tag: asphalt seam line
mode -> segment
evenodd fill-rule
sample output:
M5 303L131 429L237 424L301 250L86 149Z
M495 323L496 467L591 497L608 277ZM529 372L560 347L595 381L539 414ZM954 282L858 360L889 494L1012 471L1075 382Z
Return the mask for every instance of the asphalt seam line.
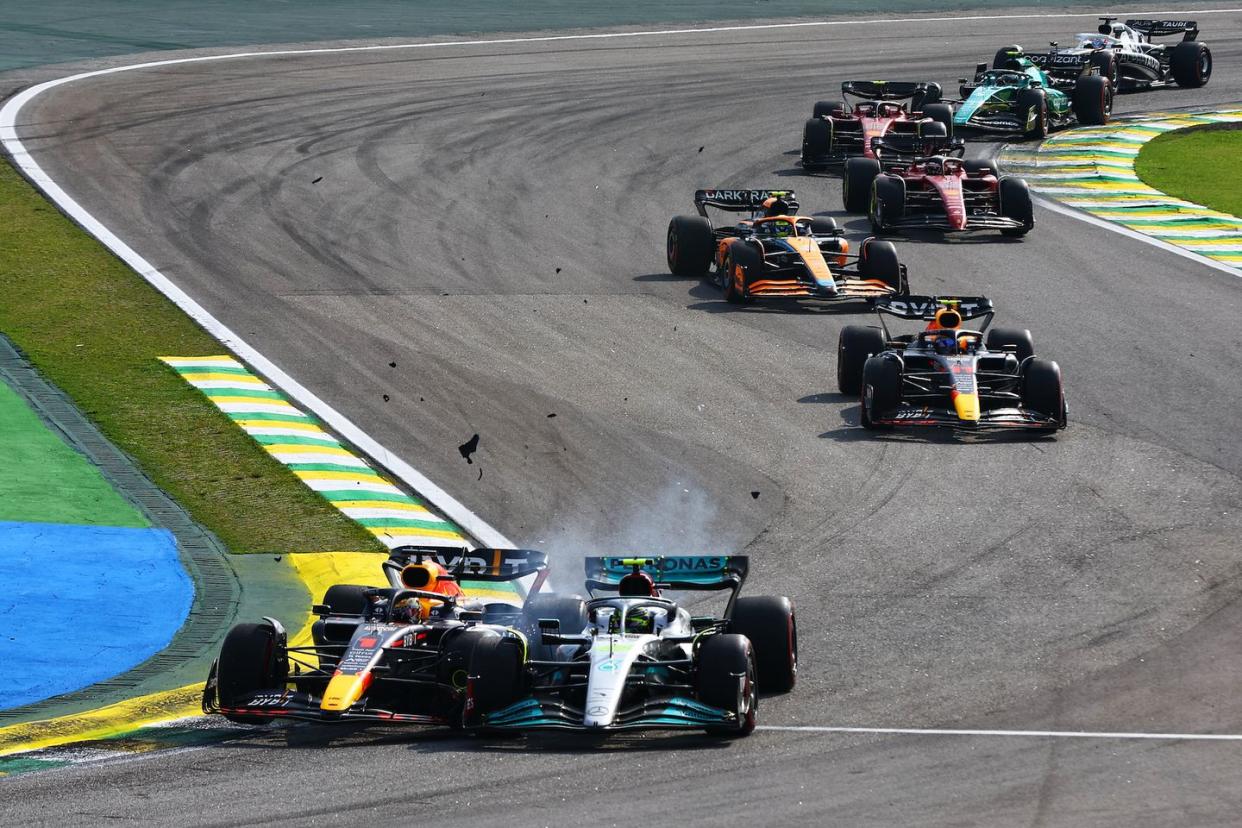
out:
M1033 148L1006 146L998 158L1003 167L1027 179L1045 207L1152 245L1232 275L1242 276L1242 218L1167 195L1139 180L1133 165L1144 144L1162 133L1198 126L1242 122L1242 108L1200 113L1164 112L1115 119L1109 125L1077 128L1052 137Z

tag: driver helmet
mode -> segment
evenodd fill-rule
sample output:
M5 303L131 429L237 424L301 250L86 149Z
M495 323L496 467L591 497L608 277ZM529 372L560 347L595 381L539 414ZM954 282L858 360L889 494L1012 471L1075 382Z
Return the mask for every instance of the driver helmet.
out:
M414 597L409 597L397 603L393 608L391 621L399 623L416 623L425 620L426 616L423 602Z
M763 201L764 213L764 217L773 217L787 214L790 208L789 203L779 196L770 196Z
M881 117L894 117L898 115L902 112L902 108L900 104L889 102L883 102L878 105L878 115Z
M667 615L665 611L650 607L636 607L629 610L625 618L625 632L631 634L653 634L657 632L657 614L664 616L662 620L666 623L660 625L661 630L667 623Z
M945 331L946 335L936 337L933 344L936 353L943 355L955 355L958 350L958 339L949 331Z
M1108 39L1105 37L1090 37L1085 40L1084 45L1094 49L1102 49L1107 47L1110 45Z
M941 175L944 171L943 159L939 157L933 157L927 159L924 164L924 172L929 175Z

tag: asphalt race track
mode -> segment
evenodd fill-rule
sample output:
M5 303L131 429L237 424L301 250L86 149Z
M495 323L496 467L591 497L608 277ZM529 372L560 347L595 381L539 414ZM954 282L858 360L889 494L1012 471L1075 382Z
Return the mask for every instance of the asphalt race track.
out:
M835 345L839 326L868 318L844 305L825 310L728 306L714 288L665 273L664 228L699 186L794 186L805 210L842 216L837 179L803 177L795 167L803 119L846 78L955 81L1008 42L1035 45L1095 26L1082 19L896 23L246 59L129 72L62 87L25 110L21 135L40 162L71 194L251 344L516 541L563 554L562 583L573 583L584 551L746 551L753 557L749 594L788 593L798 604L803 672L793 695L763 700L760 725L980 728L1242 734L1238 632L1242 617L1242 383L1242 280L1045 209L1025 241L988 236L898 242L916 292L991 296L1002 324L1031 328L1039 351L1064 368L1072 425L1053 440L880 439L857 428L858 406L835 392ZM1218 741L854 734L768 730L736 743L662 734L594 742L566 738L464 739L451 734L301 727L152 759L28 775L3 783L4 822L170 820L186 824L392 822L447 817L480 826L542 824L1140 825L1237 824L1242 743ZM1118 113L1242 101L1242 12L1199 17L1217 64L1209 87L1119 97ZM456 447L477 432L481 443L471 465ZM846 218L852 241L867 234L864 219Z

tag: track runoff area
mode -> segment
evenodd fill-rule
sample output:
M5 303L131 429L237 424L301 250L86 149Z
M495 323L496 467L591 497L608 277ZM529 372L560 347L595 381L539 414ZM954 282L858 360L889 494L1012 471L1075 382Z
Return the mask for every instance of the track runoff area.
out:
M710 27L676 28L647 31L547 36L319 49L242 52L198 58L174 59L88 72L35 86L9 101L0 112L0 139L22 170L48 194L56 203L236 353L255 366L284 390L434 503L486 544L505 545L505 537L368 435L206 311L185 292L108 228L106 221L88 212L61 188L26 151L17 133L22 108L39 96L58 87L126 71L231 59L410 49L450 49L467 46L563 41L603 41L715 32L843 26L865 26L917 21L1066 19L1095 17L1090 14L973 15L844 21L826 21ZM891 735L1018 738L1073 738L1197 741L1242 741L1242 734L1230 734L878 727L850 727L825 724L798 726L760 725L758 730L825 734L840 733ZM1215 14L1237 13L1242 9L1174 10L1131 11L1134 16L1193 15L1204 17ZM1070 210L1064 214L1086 221L1091 219Z

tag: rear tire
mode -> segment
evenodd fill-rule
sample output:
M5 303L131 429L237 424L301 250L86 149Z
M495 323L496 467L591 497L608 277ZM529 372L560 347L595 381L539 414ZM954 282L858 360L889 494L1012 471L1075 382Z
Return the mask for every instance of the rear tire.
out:
M749 245L741 241L735 241L730 244L726 258L723 288L724 296L727 301L734 304L744 304L750 299L747 287L749 281L762 269L763 259L760 253Z
M846 160L843 171L843 207L849 213L862 214L867 213L872 191L872 183L880 173L880 165L878 161L868 158L851 158Z
M918 93L912 97L910 107L912 111L921 111L925 112L926 107L931 104L938 103L942 98L942 87L936 83L932 82L927 84L926 91Z
M561 632L574 635L582 633L588 624L588 619L585 601L578 595L567 596L551 594L536 594L527 601L522 610L522 628L528 639L532 652L538 654L537 659L551 658L556 647L547 647L541 643L538 622L540 618L555 618L559 623Z
M882 332L875 328L852 325L843 327L839 336L837 354L837 382L839 391L843 394L861 395L864 365L869 356L880 353L886 348Z
M285 642L272 625L265 623L238 623L227 634L222 645L217 667L218 697L222 707L231 707L252 693L264 690L283 690L288 681L288 663ZM230 721L245 724L269 724L270 718L225 714Z
M1074 114L1079 123L1085 125L1103 125L1108 122L1111 110L1112 86L1107 78L1093 75L1080 78L1073 92L1073 106Z
M699 216L676 216L671 221L668 229L666 245L666 256L670 272L676 275L703 279L711 265L715 240L711 224L706 218Z
M1014 45L1015 46L1004 47L996 52L992 64L992 69L1004 69L1011 68L1011 64L1015 61L1015 57L1012 53L1022 54L1022 50L1020 46Z
M710 734L729 737L747 736L754 730L758 703L758 685L754 654L751 643L745 636L734 634L716 634L708 637L697 650L696 685L698 699L704 704L734 713L738 719L738 725L733 728L714 727L707 730ZM739 694L737 679L739 673L747 678Z
M989 160L963 159L963 165L965 170L972 173L983 172L991 175L999 179L1000 176L999 169L995 161Z
M1034 227L1033 206L1028 186L1023 179L1011 177L1000 178L998 186L999 211L1002 216L1013 219L1022 223L1020 228L1001 229L1002 235L1013 237L1025 236Z
M907 293L906 285L903 284L902 271L895 246L890 242L871 238L863 241L859 261L859 273L862 278L881 280L897 293Z
M1013 329L997 327L989 330L986 339L986 348L990 351L1000 352L1007 345L1015 346L1015 353L1019 363L1035 354L1032 335L1029 329Z
M934 119L935 121L944 125L946 132L946 137L950 138L954 135L953 112L952 108L948 104L938 103L933 103L925 106L922 111L923 115Z
M838 225L833 217L812 217L810 226L812 234L817 235L835 235L838 231Z
M1180 88L1195 88L1203 86L1209 81L1212 71L1212 59L1211 52L1205 44L1194 41L1185 41L1175 45L1170 52L1170 69L1175 81Z
M730 631L744 636L750 641L754 654L760 692L781 693L791 691L796 684L798 661L796 619L793 603L786 597L761 596L737 598L728 627Z
M324 596L322 603L330 608L332 615L364 615L369 605L369 601L366 592L373 588L360 585L340 584L329 587Z
M1114 52L1106 50L1092 53L1089 59L1090 65L1094 66L1102 77L1107 78L1111 87L1116 90L1119 80L1119 66Z
M1024 368L1020 394L1023 407L1065 423L1066 410L1061 373L1058 364L1054 361L1036 358L1025 364Z
M901 369L897 361L883 356L871 356L864 365L862 387L860 420L863 427L872 430L882 430L890 427L875 423L875 415L894 409L900 404L901 392Z
M813 110L813 118L820 119L831 116L836 113L844 112L845 108L845 104L843 100L828 100L815 102Z

